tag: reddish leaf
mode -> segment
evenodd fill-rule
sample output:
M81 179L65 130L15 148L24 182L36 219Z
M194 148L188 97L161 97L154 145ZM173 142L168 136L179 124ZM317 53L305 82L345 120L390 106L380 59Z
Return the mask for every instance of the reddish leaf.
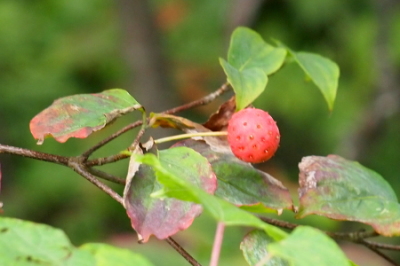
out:
M38 144L42 144L45 137L50 136L54 137L57 141L62 143L67 141L70 137L85 138L93 132L103 128L118 117L134 110L142 108L140 104L127 92L121 89L112 89L96 94L82 94L65 97L54 101L52 105L41 112L32 119L30 123L30 130L34 138L38 140Z
M226 130L228 123L236 109L235 97L233 95L233 97L221 105L216 113L212 114L206 123L202 124L207 128L213 131L219 131Z
M335 155L329 155L328 157L312 156L304 157L299 165L300 171L299 179L300 187L299 191L300 203L300 210L298 214L300 218L311 214L315 214L325 216L334 219L361 222L370 225L380 234L387 236L400 235L400 207L397 201L397 197L391 187L380 175L356 162L350 161Z
M150 236L153 235L160 239L164 239L176 233L189 227L193 221L202 211L202 206L191 202L179 200L174 198L162 198L152 197L151 194L162 191L162 187L157 181L153 171L148 165L141 165L133 180L125 198L125 206L133 228L137 231L139 238L142 242L147 242ZM201 162L191 160L185 153L175 152L170 149L159 152L161 163L175 174L203 188L209 193L213 194L216 188L216 179L215 175L212 171L211 166L205 159Z
M288 189L283 186L282 183L266 173L256 169L250 164L243 162L238 159L230 152L220 152L218 147L216 150L211 146L202 141L197 141L189 139L173 145L176 146L185 146L193 149L201 154L209 160L218 179L218 188L215 194L220 197L236 205L251 211L263 212L267 212L271 209L280 211L284 209L292 210L293 206L292 200Z

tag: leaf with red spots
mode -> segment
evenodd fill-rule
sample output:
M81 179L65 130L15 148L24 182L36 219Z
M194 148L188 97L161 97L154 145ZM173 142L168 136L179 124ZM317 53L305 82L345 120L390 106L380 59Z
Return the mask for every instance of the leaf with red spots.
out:
M53 102L53 104L41 112L32 119L30 123L30 130L34 138L38 140L38 144L42 144L46 136L51 136L57 141L62 143L67 141L70 137L81 138L86 138L93 132L100 130L120 116L138 109L143 110L142 106L127 92L121 89L110 89L97 94L81 94L61 98Z
M166 189L157 182L155 173L150 166L145 165L141 165L133 178L125 198L125 206L133 227L139 235L139 239L143 242L147 242L150 236L153 235L160 239L164 239L180 231L188 228L196 217L202 212L202 206L188 201L184 201L186 196L186 191L179 188L175 190L172 186ZM216 189L217 181L214 173L208 161L199 154L191 150L179 148L173 148L165 150L159 151L159 159L162 166L178 177L199 187L212 195ZM180 198L166 198L171 193Z
M312 214L322 215L334 219L352 221L356 221L370 225L381 235L389 236L400 235L400 207L395 193L388 183L377 173L353 161L349 161L341 157L334 155L329 155L328 157L312 156L304 157L299 165L300 170L299 183L300 210L298 214L299 218Z
M282 183L270 175L254 168L251 164L244 162L238 159L231 153L215 150L215 147L209 145L202 141L188 139L173 146L185 146L193 149L208 159L212 166L218 180L218 189L214 194L236 205L248 210L258 212L269 212L272 210L277 210L279 214L283 209L293 210L293 205L289 190L283 186Z

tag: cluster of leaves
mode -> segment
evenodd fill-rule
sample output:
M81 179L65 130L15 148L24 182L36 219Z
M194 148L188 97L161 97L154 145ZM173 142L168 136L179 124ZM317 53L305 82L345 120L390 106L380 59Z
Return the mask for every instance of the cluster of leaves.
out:
M299 207L294 207L289 190L273 177L236 158L231 152L224 137L208 134L214 131L224 131L232 113L250 105L265 89L269 76L282 68L285 63L296 62L307 76L321 91L331 111L336 95L339 69L332 61L315 54L293 51L280 44L276 47L267 43L255 32L246 28L238 28L233 32L227 60L219 60L236 95L227 102L203 125L169 113L151 114L148 118L143 106L124 90L114 89L95 94L74 95L57 100L49 107L32 119L30 126L31 132L40 145L48 135L63 143L70 137L87 138L92 132L100 130L117 118L132 111L141 111L144 119L133 125L142 127L133 143L125 150L111 158L109 162L130 157L123 197L109 193L123 205L141 242L145 242L153 235L160 239L165 239L190 226L195 218L204 210L210 213L218 222L228 226L247 226L256 228L243 239L241 248L249 265L354 265L344 254L333 240L317 229L301 225L289 234L276 226L266 223L255 214L299 210L296 217L301 218L311 214L323 215L330 218L364 223L372 226L377 233L387 236L399 235L399 209L396 196L391 188L381 176L359 164L334 155L305 157L299 165ZM110 265L126 265L140 259L140 265L151 265L142 258L105 245L90 244L77 248L73 247L58 230L12 219L0 218L1 257L6 265L21 261L71 265ZM144 143L141 138L147 127L174 127L193 137L177 143L168 149L158 150L156 144L166 140L151 140ZM88 153L82 156L59 161L82 174L89 168ZM44 238L43 245L49 245L48 238L57 248L53 250L45 246L32 250L39 238ZM20 241L13 235L25 235L28 241ZM17 239L11 247L5 240L12 237ZM115 256L124 260L116 264ZM42 254L43 249L49 250L47 254ZM226 83L220 91L226 90ZM177 139L171 136L168 140ZM213 94L211 99L219 94Z

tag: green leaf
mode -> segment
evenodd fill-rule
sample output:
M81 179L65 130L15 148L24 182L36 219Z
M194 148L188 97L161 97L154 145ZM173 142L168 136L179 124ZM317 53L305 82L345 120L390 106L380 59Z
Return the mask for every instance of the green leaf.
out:
M136 265L151 266L151 264L144 258L127 250L117 248L103 244L87 244L79 248L73 246L63 231L46 225L10 218L0 217L0 265L5 266L33 266L38 265L61 266L95 266L110 265L123 266L132 264Z
M100 130L120 116L138 109L144 111L141 105L127 92L121 89L110 89L97 94L80 94L61 98L53 102L53 104L41 112L32 119L30 123L30 130L34 138L38 140L38 144L42 144L45 137L50 136L54 137L59 142L66 142L70 137L85 138L93 132Z
M254 266L256 265L261 266L259 262L269 255L266 248L268 244L275 242L274 240L263 231L259 230L254 230L247 234L244 238L240 245L240 249L241 249L245 258L249 265ZM273 257L267 262L261 265L264 266L290 266L287 262L282 259L278 257Z
M307 215L314 214L320 215L339 220L356 221L370 225L381 235L389 236L400 235L400 207L398 203L396 195L388 183L377 173L353 161L349 161L341 157L334 155L329 155L328 157L314 156L304 157L299 165L300 171L300 176L299 180L300 186L299 192L300 202L300 209L297 217L303 217Z
M335 99L338 85L339 73L339 68L336 63L326 58L316 54L304 52L297 52L289 51L295 60L307 75L321 91L328 105L329 110L332 111L333 109Z
M308 266L312 265L325 266L348 266L352 265L343 252L333 240L320 231L311 227L299 226L286 238L278 242L271 243L267 245L267 249L272 256L275 257L281 258L289 262L291 266Z
M95 265L95 261L89 253L81 251L72 246L65 234L61 230L53 228L49 226L20 220L11 218L0 217L0 265L77 265L90 266Z
M99 266L125 266L132 265L149 266L154 265L149 262L146 258L139 254L136 254L126 249L115 248L115 247L109 245L103 244L89 243L84 245L79 248L83 250L90 252L94 257L96 261L94 265ZM79 263L75 265L80 265Z
M236 97L236 110L243 109L254 101L265 89L268 80L267 76L277 71L282 65L286 56L286 49L282 48L277 48L266 43L259 34L252 30L244 27L238 27L233 33L231 37L230 46L228 52L228 62L220 58L220 63L223 68L229 82L235 91Z
M173 196L182 199L202 204L203 208L207 211L217 220L227 225L240 225L257 227L264 230L272 237L277 240L284 238L287 234L279 228L265 223L253 215L225 201L207 193L206 191L179 177L172 169L172 167L167 167L161 163L159 159L153 154L146 154L135 158L140 162L152 166L156 174L158 181L165 187L164 191L167 191L168 196ZM186 147L177 147L166 150L163 156L168 156L168 154L178 152L186 154L187 157L191 157L191 160L202 160L203 157L198 152Z
M252 103L264 90L268 82L268 78L266 74L259 68L253 68L249 69L239 70L235 68L227 62L224 59L220 58L220 63L223 68L229 82L232 86L235 92L236 96L236 110L240 110L246 107Z
M228 62L235 68L240 71L247 69L258 68L262 70L267 76L277 71L282 65L287 53L286 49L272 46L265 42L258 33L248 28L243 27L239 27L232 33L230 45L228 52Z

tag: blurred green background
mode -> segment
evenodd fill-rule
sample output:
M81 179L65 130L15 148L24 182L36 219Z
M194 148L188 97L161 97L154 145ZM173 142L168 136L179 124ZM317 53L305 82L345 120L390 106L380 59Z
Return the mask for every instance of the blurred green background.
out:
M344 0L288 0L284 1L262 0L116 0L56 0L0 0L0 143L64 155L76 155L138 117L132 115L85 140L71 140L62 145L48 138L42 146L37 146L29 131L29 120L57 98L78 93L89 93L117 87L126 89L150 111L160 111L198 98L218 88L224 81L224 74L218 63L218 57L225 57L231 32L239 25L251 27L260 33L269 43L279 40L294 50L318 53L338 63L341 73L335 109L330 114L320 92L305 77L296 65L289 64L271 78L265 91L254 105L270 112L278 122L282 136L281 146L274 158L259 167L277 177L296 195L297 165L303 156L335 154L358 161L381 174L400 196L400 81L400 3L395 0L348 1ZM3 176L0 199L4 204L4 215L50 224L65 230L75 245L86 242L101 241L130 248L146 255L158 265L188 265L185 261L164 242L152 239L149 244L136 245L137 240L123 209L106 195L73 172L60 166L13 156L1 154L0 158ZM190 229L177 235L176 239L197 259L206 266L209 258L216 224L203 214ZM220 265L246 265L237 246L247 229L228 227ZM360 247L345 243L343 247L352 259L362 265L387 265ZM300 223L310 223L329 230L348 230L359 228L356 224L332 222L318 217L312 217ZM101 156L117 152L130 144L134 134L128 133L95 154ZM184 114L203 123L223 100L219 100L209 105ZM127 161L106 168L123 178L126 172ZM293 220L292 214L286 214L284 219ZM394 238L387 241L400 242Z

